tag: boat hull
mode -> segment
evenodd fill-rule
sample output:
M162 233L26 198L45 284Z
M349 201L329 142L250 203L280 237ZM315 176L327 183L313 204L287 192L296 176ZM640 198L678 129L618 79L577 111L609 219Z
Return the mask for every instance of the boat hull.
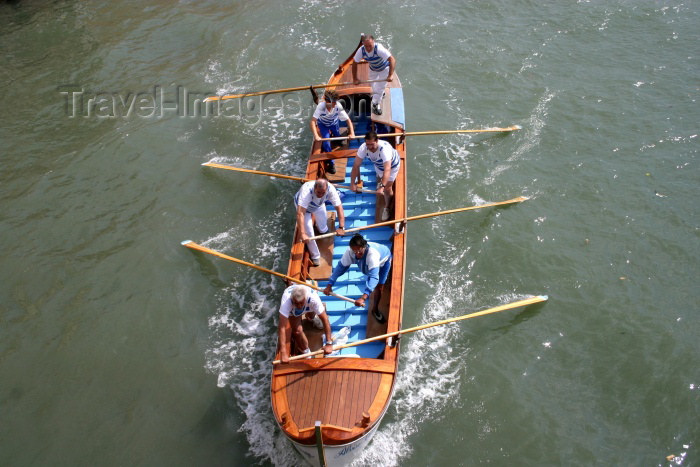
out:
M398 368L399 346L397 341L380 340L340 350L339 358L316 358L275 365L272 373L271 390L272 409L277 424L303 458L312 465L319 465L314 425L319 422L327 465L347 465L357 458L376 432L392 398ZM349 342L358 341L401 329L405 275L406 223L398 222L392 226L367 229L360 231L368 241L385 245L392 251L392 268L382 292L371 295L363 308L351 303L362 295L366 279L355 265L337 280L333 287L334 292L350 298L350 302L321 294L333 333L345 327L350 327ZM380 116L370 113L371 89L369 84L339 84L353 82L351 72L354 52L340 65L328 82L337 92L352 121L358 136L374 130L380 135L404 131L404 109L401 83L396 73L387 85ZM304 244L299 241L301 226L296 225L287 275L301 281L312 281L322 290L326 285L332 269L347 248L351 235L332 237L325 246L318 244L322 254L320 266L313 267ZM378 182L373 164L366 160L360 165L360 176L368 193L356 193L344 189L342 201L347 228L361 227L380 222L385 199L376 192ZM312 180L324 177L334 183L349 186L351 172L361 141L352 139L324 154L320 141L313 141L305 178ZM390 206L391 219L406 218L406 145L403 137L384 137L399 154L401 165L394 184L394 196ZM306 325L304 329L312 351L320 347L320 332ZM369 68L367 62L357 65L358 80L368 80ZM327 161L335 161L337 173L327 172ZM385 319L376 319L370 309L378 309ZM336 225L331 221L328 227L332 230Z
M367 446L374 436L379 426L378 422L371 430L361 437L349 443L341 445L324 445L325 460L328 467L340 467L349 465L359 458L363 449ZM306 445L290 440L291 443L304 460L311 466L317 466L321 465L318 455L318 448L314 445Z

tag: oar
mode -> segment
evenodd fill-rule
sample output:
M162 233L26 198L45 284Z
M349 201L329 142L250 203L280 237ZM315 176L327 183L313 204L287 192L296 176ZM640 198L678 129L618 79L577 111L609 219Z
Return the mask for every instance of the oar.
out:
M186 247L206 253L241 264L245 265L254 269L265 272L278 277L300 284L305 285L318 291L323 291L323 289L317 286L305 282L284 274L267 269L245 261L238 259L200 245L190 240L186 240L180 243ZM332 293L331 295L337 298L350 302L354 304L355 300L338 294Z
M472 313L453 318L438 321L373 337L350 343L331 347L333 351L360 345L367 343L385 339L392 337L426 329L432 327L443 325L480 316L530 305L543 302L547 300L548 296L535 296L530 298ZM289 361L304 359L311 356L323 354L323 349L312 352L298 355L290 358ZM272 364L280 364L281 360L274 360Z
M227 165L208 162L201 165L228 170L255 174L286 179L295 180L303 183L313 180L304 178L298 177L275 173L261 171L249 169L245 169ZM350 186L331 183L334 187L343 189L350 190ZM363 193L377 194L377 191L369 190L362 190Z
M518 125L513 125L505 128L495 127L480 129L454 130L419 131L409 132L398 132L394 133L378 134L379 137L394 136L407 136L432 135L466 133L502 132L508 132L522 129L522 127ZM350 136L343 137L321 138L320 141L333 141L350 139ZM367 135L355 135L353 139L362 139Z
M522 196L508 200L499 202L488 203L481 205L459 208L445 211L441 211L397 219L359 227L344 230L346 234L357 231L384 226L396 224L401 222L440 216L449 214L478 209L519 203L529 199L528 197ZM335 236L335 232L310 237L309 240L316 240L328 237Z
M208 102L220 100L224 100L247 97L279 93L299 91L311 89L328 88L349 85L357 85L352 82L341 82L343 83L323 84L319 84L286 88L246 93L225 95L221 96L213 96L205 98L203 102ZM361 81L356 84L368 84L370 83L386 81L386 79L379 80L373 80Z

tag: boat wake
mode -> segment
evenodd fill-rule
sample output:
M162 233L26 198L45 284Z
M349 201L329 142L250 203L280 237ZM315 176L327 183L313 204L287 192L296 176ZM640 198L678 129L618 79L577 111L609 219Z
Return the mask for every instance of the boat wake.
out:
M230 396L241 413L244 422L232 428L244 434L249 446L248 454L255 458L271 462L275 465L299 465L299 459L272 417L270 397L271 360L274 355L277 341L277 315L281 293L285 286L278 278L234 265L243 269L232 282L219 293L217 309L209 321L213 343L207 351L205 368L217 376L217 386L230 389ZM292 196L298 185L288 181L269 182L284 184L287 195L273 201L265 216L242 216L233 220L236 224L202 243L206 246L275 271L284 272L289 253L289 225L285 225L282 219L289 219L290 226L293 221ZM260 154L249 153L232 156L212 152L206 155L208 161L240 167L272 171L294 175L303 175L305 164L291 156L298 152L300 134L290 134L283 115L267 120L266 139L274 150L265 153L263 158ZM254 128L247 128L250 132L260 131Z
M260 459L266 459L276 465L295 465L299 461L273 419L269 394L270 388L271 362L276 346L276 316L279 298L285 285L276 278L258 273L244 271L227 287L221 291L219 307L209 321L214 343L207 351L205 368L217 376L217 386L227 388L244 418L244 422L236 429L244 434L250 446L249 454ZM250 261L277 271L285 263L283 259L289 246L279 241L280 233L279 219L288 206L281 206L278 210L270 215L270 220L255 224L249 223L250 227L240 226L218 235L204 242L207 247L225 251L241 251L241 241L252 238L259 247L242 245L246 252L255 251L254 257L244 257Z
M511 155L500 164L492 170L490 174L484 179L484 183L488 185L492 184L500 174L509 169L513 163L532 151L540 143L542 130L545 126L548 114L549 103L556 97L556 93L546 89L545 92L540 98L528 121L520 131L523 135L521 144L515 149Z
M393 401L388 413L374 438L355 465L399 465L411 458L414 444L411 438L423 431L426 423L436 423L447 417L463 403L460 399L461 385L467 383L469 379L467 366L469 349L463 330L458 326L447 325L428 329L406 336L403 342L400 369ZM474 261L469 259L468 250L447 248L444 253L436 255L435 261L446 265L441 271L412 274L409 283L420 284L434 291L421 311L418 321L424 323L455 317L475 309L469 304L474 299L471 281L467 278L474 265ZM498 297L499 304L514 300L512 296Z

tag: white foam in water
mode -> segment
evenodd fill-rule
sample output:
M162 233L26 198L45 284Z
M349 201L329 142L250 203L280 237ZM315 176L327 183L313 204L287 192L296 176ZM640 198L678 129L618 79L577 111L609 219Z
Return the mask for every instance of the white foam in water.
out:
M460 389L460 374L464 372L465 363L463 350L456 353L452 350L453 344L463 339L463 335L458 326L447 325L427 329L404 337L400 359L401 364L394 396L389 412L393 421L383 423L374 438L357 461L357 465L399 465L412 454L411 437L420 430L422 422L438 420L447 415ZM428 299L428 305L422 310L420 322L425 323L453 317L463 314L462 301L469 302L471 282L462 275L456 275L446 267L442 271L421 273L420 277L409 277L410 281L418 280L427 284L435 291ZM463 297L456 305L451 297Z
M517 160L522 156L530 152L533 148L539 144L541 131L545 124L548 113L548 104L557 94L546 90L544 95L539 99L538 103L530 117L529 122L521 132L524 134L523 143L516 148L512 155L507 158L504 163L500 164L492 170L490 174L483 180L486 185L494 183L499 174L510 168L512 162Z
M278 278L260 273L239 265L231 265L239 269L231 286L222 291L217 310L213 311L209 322L214 344L206 353L206 369L216 375L218 387L228 387L245 419L240 426L232 428L244 433L250 446L250 456L277 465L299 465L299 459L292 447L277 426L272 415L270 396L271 363L276 347L278 306L284 285ZM255 126L239 126L243 133L269 143L264 154L248 154L234 155L211 152L205 156L211 162L302 176L306 166L305 148L301 153L297 144L307 148L311 138L306 132L306 115L290 116L271 107L263 107L263 124ZM287 216L292 218L292 195L295 189L292 183L289 190L289 199L274 200L275 206L265 215L251 219L238 219L235 226L204 241L204 245L275 271L285 272L290 234L280 220ZM228 92L232 89L230 79L214 63L209 70L215 82L229 81L223 85ZM290 183L271 179L270 183Z
M243 158L232 156L225 156L219 155L216 151L212 151L205 156L209 159L205 162L210 163L214 163L232 165L238 167L245 167L246 162Z
M207 351L206 369L217 375L218 387L229 387L238 407L245 416L245 421L237 430L245 434L250 446L250 454L258 458L268 460L276 465L293 465L298 463L296 456L275 423L272 414L269 392L270 388L271 362L276 345L276 318L279 297L284 285L276 278L245 271L223 292L219 308L208 322L216 338L216 344ZM231 232L224 232L204 242L226 251L241 249L240 243L255 242L260 248L247 250L256 252L256 258L244 258L278 271L280 252L288 247L276 240L280 235L279 219L285 207L280 205L279 212L271 212L268 219L248 228L237 229L235 237Z
M218 86L217 93L219 95L234 93L245 92L243 86L250 78L245 74L234 75L230 72L222 70L224 67L221 62L214 60L210 60L207 67L207 71L204 77L205 82L214 84Z
M469 166L468 159L471 154L466 148L471 138L467 135L454 135L449 140L445 140L440 144L430 148L431 156L425 159L432 161L433 168L430 170L434 175L430 179L425 181L430 183L433 188L426 191L426 201L436 204L444 200L444 196L441 192L443 188L448 188L459 184L469 177ZM457 141L452 139L457 137Z

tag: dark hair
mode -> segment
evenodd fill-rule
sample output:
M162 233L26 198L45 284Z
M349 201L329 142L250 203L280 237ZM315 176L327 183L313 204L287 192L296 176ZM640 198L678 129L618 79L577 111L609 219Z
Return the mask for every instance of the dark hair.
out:
M334 101L332 102L338 101L339 97L338 93L334 90L326 90L324 93L324 100L329 99L327 100Z
M369 131L365 136L365 141L369 141L368 140L372 141L376 141L378 140L378 136L376 132L374 131Z
M360 247L364 247L367 245L367 241L365 239L361 234L357 233L355 234L354 234L349 243L350 246Z

